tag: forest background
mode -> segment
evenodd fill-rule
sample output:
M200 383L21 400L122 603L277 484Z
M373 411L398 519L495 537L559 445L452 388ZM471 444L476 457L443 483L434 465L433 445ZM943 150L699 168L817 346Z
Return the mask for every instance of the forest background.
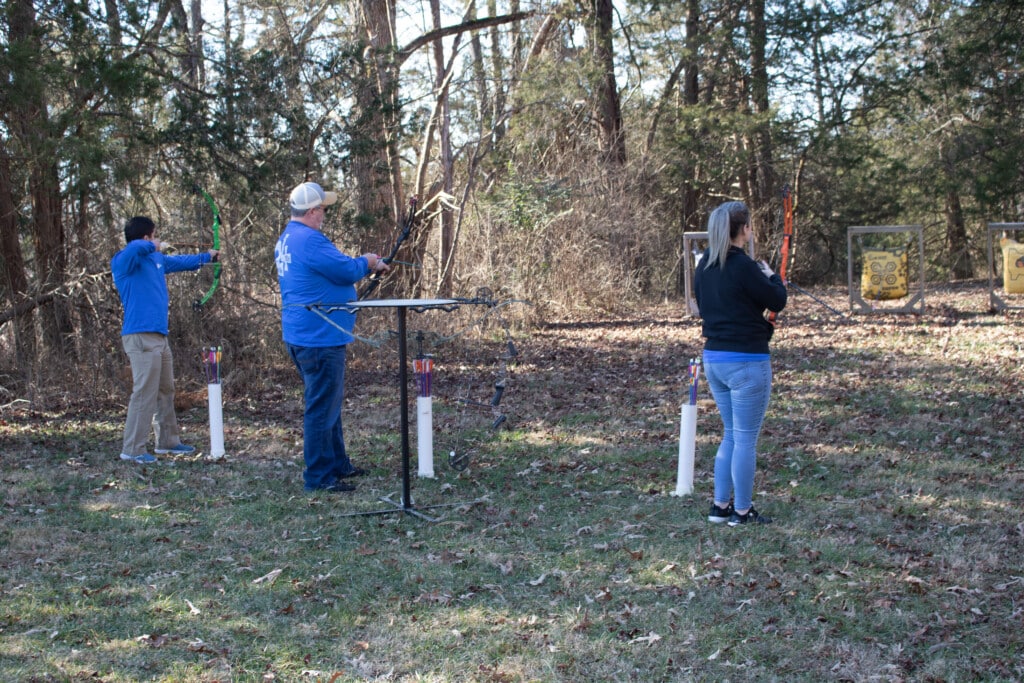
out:
M705 681L737 680L1022 681L1021 434L1021 312L989 313L987 223L1021 221L1024 175L1022 3L937 1L524 3L242 2L6 0L0 9L0 679L24 681ZM395 493L399 445L395 339L390 312L361 313L347 373L346 444L369 474L346 496L301 495L302 386L283 349L273 252L291 187L308 177L342 193L325 229L347 251L390 253L414 195L419 201L395 271L374 297L488 296L503 304L410 314L412 354L423 330L438 362L434 408L437 477L414 479L418 503L446 505L437 525L403 514L359 515ZM756 501L777 523L733 529L705 521L720 423L705 384L700 384L694 496L672 496L687 359L701 350L700 325L683 303L684 232L703 230L710 209L734 198L752 207L758 254L779 266L784 188L796 199L791 277L835 311L794 290L773 339L773 395L759 449ZM131 381L120 340L121 308L108 269L132 214L150 214L180 253L222 247L224 267L168 277L181 428L198 452L144 468L116 458ZM927 308L922 315L846 315L847 228L873 225L922 225ZM200 347L222 346L226 458L206 459L208 417ZM503 403L489 406L495 381L508 380ZM902 237L874 236L872 245L903 246ZM448 452L472 456L452 468Z
M122 246L125 217L148 213L182 253L213 245L211 205L219 208L224 265L219 289L198 313L190 305L212 286L211 275L172 278L172 328L179 344L229 342L240 365L281 357L273 246L286 217L286 193L298 182L312 178L343 195L327 226L329 235L350 251L390 252L412 194L419 198L415 224L398 257L420 267L404 267L379 293L400 296L470 295L479 287L530 303L525 322L544 322L582 311L615 311L682 293L682 232L702 230L711 207L738 198L752 207L758 252L778 266L781 190L793 191L798 235L789 276L803 286L844 283L847 227L858 225L923 225L928 282L985 276L986 224L1020 219L1024 184L1024 135L1021 36L1024 8L1019 3L982 1L686 2L464 3L317 2L52 2L13 0L3 5L0 110L0 336L0 401L56 399L83 375L122 391L124 358L118 341L119 305L109 274L109 258Z

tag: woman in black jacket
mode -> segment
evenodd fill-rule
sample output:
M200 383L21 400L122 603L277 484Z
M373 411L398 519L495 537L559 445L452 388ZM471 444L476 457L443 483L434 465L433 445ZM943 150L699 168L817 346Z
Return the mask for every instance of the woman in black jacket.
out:
M706 340L703 355L706 376L724 425L723 439L716 454L714 472L714 499L707 519L715 523L727 522L731 526L749 523L770 523L771 519L755 510L752 502L757 442L769 400L772 378L769 345L774 329L764 316L765 309L778 312L786 306L787 292L785 284L764 261L755 262L744 250L752 232L748 208L741 202L728 202L713 210L708 223L708 247L695 274L695 295L703 323L702 332Z

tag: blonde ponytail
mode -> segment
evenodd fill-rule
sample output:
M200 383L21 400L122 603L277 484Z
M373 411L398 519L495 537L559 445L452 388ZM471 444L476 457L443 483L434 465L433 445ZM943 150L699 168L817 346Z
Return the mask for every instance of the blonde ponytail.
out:
M715 264L724 269L732 241L749 221L749 211L743 202L733 201L724 203L712 211L708 221L708 231L709 257L703 268L708 268Z

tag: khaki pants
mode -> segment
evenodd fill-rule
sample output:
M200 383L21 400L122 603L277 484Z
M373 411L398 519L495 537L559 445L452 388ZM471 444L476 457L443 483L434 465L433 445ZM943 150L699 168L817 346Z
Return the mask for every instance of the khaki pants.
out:
M172 352L166 337L158 332L122 335L122 345L129 358L133 377L133 391L130 399L123 440L122 453L128 455L139 455L147 452L147 444L151 424L156 436L156 449L168 449L177 446L180 442L174 405L174 385Z

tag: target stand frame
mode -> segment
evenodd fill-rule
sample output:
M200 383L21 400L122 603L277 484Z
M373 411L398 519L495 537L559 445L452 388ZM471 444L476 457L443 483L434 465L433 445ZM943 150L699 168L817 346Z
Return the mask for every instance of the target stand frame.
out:
M901 226L854 226L847 229L848 288L851 312L861 314L879 314L898 313L923 314L925 310L924 291L924 254L923 225L903 225ZM871 234L891 234L893 233L910 233L916 236L918 248L918 265L917 282L915 286L910 285L908 272L908 295L910 299L900 306L892 306L878 307L867 301L860 295L860 288L854 286L853 249L853 237Z
M1004 300L997 291L995 276L996 259L995 254L995 232L1024 232L1024 223L1005 223L989 222L987 228L987 248L989 283L989 293L990 311L997 312L1012 310L1024 310L1024 305L1013 305ZM1004 270L1003 275L1005 287L1006 274Z

